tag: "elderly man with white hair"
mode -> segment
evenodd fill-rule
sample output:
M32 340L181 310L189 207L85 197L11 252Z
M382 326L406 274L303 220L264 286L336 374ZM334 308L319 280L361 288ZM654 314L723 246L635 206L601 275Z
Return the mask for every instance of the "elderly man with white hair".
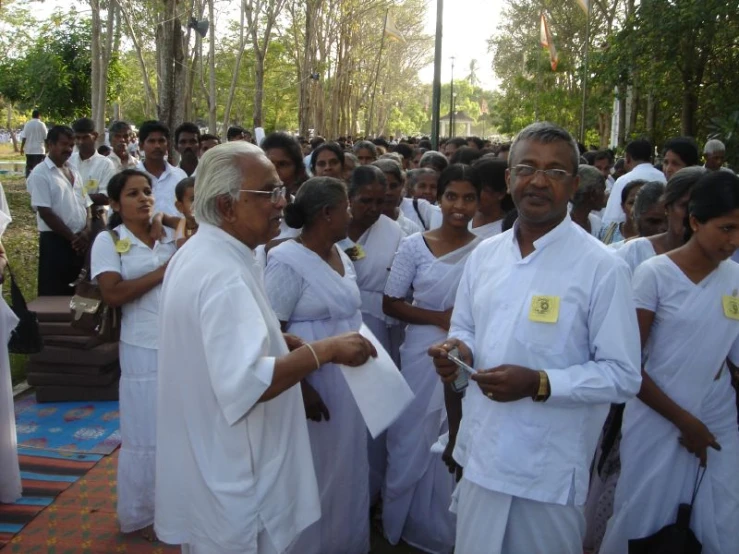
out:
M358 366L377 353L368 341L355 332L307 344L294 337L284 336L265 292L262 272L253 250L276 236L285 202L285 190L273 165L259 148L239 140L214 147L204 154L199 164L196 185L195 214L200 229L171 260L163 284L160 313L159 388L157 420L157 443L155 529L161 541L182 545L183 554L268 554L285 552L301 531L320 518L320 507L299 381L327 362Z
M723 166L725 158L726 149L724 143L717 139L710 139L705 143L703 152L704 154L705 163L704 167L711 171L720 170L733 172L728 168Z

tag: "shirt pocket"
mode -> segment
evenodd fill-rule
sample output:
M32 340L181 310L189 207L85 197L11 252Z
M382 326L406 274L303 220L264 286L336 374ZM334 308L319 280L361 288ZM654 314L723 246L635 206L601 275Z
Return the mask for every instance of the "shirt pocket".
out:
M514 338L528 350L540 354L559 354L563 352L572 329L577 309L575 305L564 300L560 300L558 317L556 323L533 321L528 317L531 304L531 296L529 296L514 332Z

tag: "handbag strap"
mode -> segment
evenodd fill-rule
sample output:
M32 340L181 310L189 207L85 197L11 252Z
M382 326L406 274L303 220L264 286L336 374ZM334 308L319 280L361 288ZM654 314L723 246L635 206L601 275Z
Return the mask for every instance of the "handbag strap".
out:
M87 250L83 267L79 276L76 281L71 285L75 286L84 281L92 281L91 272L91 255L94 242L98 234L103 231L101 230L91 238L90 244ZM118 234L115 230L108 229L104 230L113 238L114 247L120 239Z
M693 492L690 505L692 509L694 503L706 472L706 467L704 467L699 464L696 474L696 479L695 477Z
M424 229L428 230L428 228L420 212L419 207L419 203L417 198L414 198L412 203L415 211L424 228Z
M10 265L8 263L6 270L10 276L11 286L11 298L12 306L14 311L20 311L24 312L28 311L27 304L23 294L18 284Z

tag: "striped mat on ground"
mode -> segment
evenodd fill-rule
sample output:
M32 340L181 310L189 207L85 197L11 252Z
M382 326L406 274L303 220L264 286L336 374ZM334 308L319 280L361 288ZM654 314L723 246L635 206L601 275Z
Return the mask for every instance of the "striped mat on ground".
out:
M124 535L119 532L116 513L116 478L118 455L117 450L113 455L104 457L85 475L60 495L18 534L1 550L2 554L109 554L117 553L140 554L173 554L181 552L179 548L156 542L150 544L136 533Z
M0 504L0 548L6 543L43 510L53 503L54 499L95 466L101 460L102 455L74 453L64 453L20 447L19 458L24 496L14 504Z

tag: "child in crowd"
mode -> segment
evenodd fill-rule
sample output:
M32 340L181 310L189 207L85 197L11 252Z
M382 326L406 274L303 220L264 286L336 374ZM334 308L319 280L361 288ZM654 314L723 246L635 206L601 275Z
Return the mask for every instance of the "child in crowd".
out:
M178 211L185 217L181 219L176 231L176 245L179 250L189 238L194 235L198 228L198 225L192 213L192 208L194 201L194 194L195 178L189 177L180 181L176 186L175 191L176 201L175 205Z

